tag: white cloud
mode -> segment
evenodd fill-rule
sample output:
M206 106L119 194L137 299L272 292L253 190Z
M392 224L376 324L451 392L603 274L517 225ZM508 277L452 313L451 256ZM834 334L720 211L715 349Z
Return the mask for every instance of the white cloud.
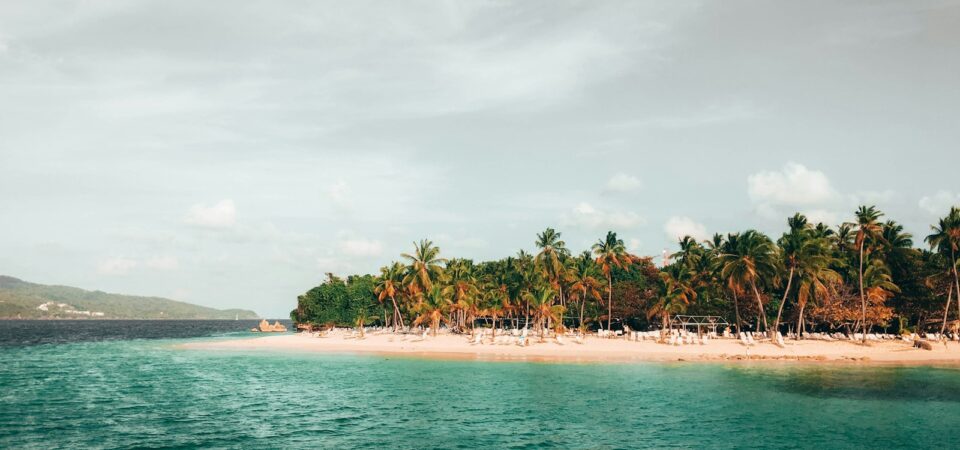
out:
M136 260L122 257L112 257L114 258L109 258L100 262L97 268L98 273L104 275L116 276L125 275L131 270L137 267L138 263Z
M947 214L950 208L955 206L960 207L960 192L956 193L944 190L942 190L930 196L923 196L919 201L919 207L923 210L933 215L943 216Z
M344 254L352 256L365 257L370 257L379 256L382 252L382 245L379 241L360 239L350 239L341 242L339 246L340 251Z
M636 253L640 250L641 246L641 242L639 239L635 238L631 238L629 241L627 248L632 253Z
M788 162L781 171L769 171L753 174L748 177L748 193L752 201L762 204L794 206L801 205L812 205L835 200L837 194L831 186L828 178L823 172L809 169L800 164Z
M839 215L837 212L823 209L815 209L811 210L805 211L803 213L807 218L809 223L813 224L822 223L832 226L838 225L843 221L839 219Z
M636 177L622 173L618 173L609 179L605 186L604 191L609 192L627 192L636 190L642 187L642 181Z
M585 202L581 202L573 209L571 213L563 218L564 224L593 229L601 229L614 230L634 228L645 223L645 219L633 212L621 211L602 211Z
M704 240L710 238L706 228L703 224L699 223L688 217L675 216L668 219L664 225L664 230L668 238L675 241L680 239L685 236L690 236L698 240Z
M780 171L765 171L753 174L748 176L748 194L758 215L770 219L778 219L798 210L814 207L822 207L826 205L834 205L842 199L836 190L832 187L828 178L823 172L809 169L798 163L788 162Z
M234 203L231 199L225 199L212 206L208 206L201 204L194 205L191 209L186 219L186 223L193 225L210 228L229 228L235 225L236 221L236 209Z

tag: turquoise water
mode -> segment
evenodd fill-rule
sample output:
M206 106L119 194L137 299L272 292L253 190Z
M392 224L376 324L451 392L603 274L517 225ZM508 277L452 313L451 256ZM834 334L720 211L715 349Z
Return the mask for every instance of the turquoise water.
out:
M106 448L145 447L350 448L380 446L396 448L503 448L764 447L831 448L867 447L904 448L956 447L960 436L960 370L947 368L844 367L696 364L569 365L546 363L443 361L370 356L215 352L177 349L174 344L196 339L174 340L122 340L0 348L0 448Z

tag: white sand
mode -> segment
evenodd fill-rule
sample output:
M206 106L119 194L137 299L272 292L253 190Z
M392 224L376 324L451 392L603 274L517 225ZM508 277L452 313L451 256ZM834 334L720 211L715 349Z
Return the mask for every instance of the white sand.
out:
M541 344L538 337L532 335L529 346L518 346L514 337L505 343L506 337L498 337L499 343L493 344L487 336L481 344L471 344L468 336L443 334L424 339L419 336L388 333L368 333L364 339L350 338L344 331L335 331L324 337L314 337L309 334L292 334L257 336L247 339L197 342L180 345L186 349L227 350L299 351L344 353L366 353L461 359L556 361L579 362L686 361L807 361L918 364L960 364L960 343L935 344L934 350L914 349L911 343L900 341L887 341L871 342L866 346L851 342L799 341L787 340L783 349L767 341L748 347L733 339L715 339L704 345L671 346L648 340L639 342L622 339L606 339L588 336L581 345L569 338L564 338L564 344L559 344L551 337Z

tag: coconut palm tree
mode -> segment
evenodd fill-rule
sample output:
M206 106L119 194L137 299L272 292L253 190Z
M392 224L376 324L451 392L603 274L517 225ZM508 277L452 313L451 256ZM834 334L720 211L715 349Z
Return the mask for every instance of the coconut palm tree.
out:
M451 312L457 316L454 324L456 329L461 330L465 327L467 322L471 322L477 311L476 301L479 296L479 291L472 261L461 259L455 259L448 261L442 277L445 285L445 294L453 300Z
M679 241L680 250L670 255L670 258L675 261L688 267L692 267L697 265L704 252L703 246L693 238L689 235L682 237Z
M441 321L449 324L449 320L446 315L450 308L452 303L450 299L439 286L434 286L422 296L422 300L416 309L418 314L413 323L416 327L424 324L428 324L430 328L432 336L436 337Z
M806 216L797 213L788 219L789 232L784 234L778 241L783 267L788 270L786 287L778 309L778 313L774 322L773 330L778 332L783 309L790 293L795 273L805 258L811 257L810 250L818 248L810 244L812 240L811 233Z
M931 249L936 251L946 258L954 279L954 284L958 293L958 302L960 302L960 278L957 267L958 263L958 255L960 255L960 208L952 207L946 217L939 219L938 225L930 226L933 232L925 238ZM943 327L941 334L945 331L947 312L949 310L951 297L949 294L945 310ZM950 288L951 294L954 289Z
M742 292L742 288L748 288L754 293L764 330L768 330L766 314L764 308L758 285L764 283L775 284L780 265L776 245L765 235L755 230L748 230L735 238L731 237L727 240L735 242L735 246L728 248L729 252L719 256L722 266L722 278L728 280L735 292Z
M543 341L544 337L544 328L546 324L551 321L559 320L563 313L564 307L560 305L554 305L553 301L555 294L551 288L544 286L532 292L527 292L524 296L526 300L529 304L533 313L535 324L535 328L540 332L540 340Z
M598 301L602 299L600 291L601 284L596 278L599 274L596 265L589 252L585 252L578 257L569 259L565 273L570 286L571 292L570 299L579 302L579 318L578 325L582 333L584 331L583 326L585 306L588 298L592 298Z
M824 298L832 292L833 287L843 282L840 274L831 268L835 263L830 243L826 238L811 237L809 241L805 241L798 255L796 267L798 316L797 323L797 338L801 337L804 326L804 311L809 302Z
M562 273L564 269L563 261L569 254L565 242L560 239L561 233L557 232L552 228L547 228L541 233L537 234L537 239L535 244L541 251L536 256L534 260L535 264L544 274L551 284L553 288L560 298L560 305L564 304L564 295L561 283Z
M670 327L671 314L680 313L686 310L687 306L698 297L691 284L692 275L684 265L676 264L666 268L659 273L658 294L655 301L647 310L647 318L650 319L658 315L662 317L661 339Z
M608 302L608 331L612 324L612 273L615 267L622 269L628 266L633 262L633 258L626 250L623 240L619 239L615 232L609 231L604 239L600 239L592 247L597 262L607 279Z
M404 267L400 262L395 262L389 266L381 268L381 275L377 279L377 284L374 291L378 296L378 300L382 303L388 298L391 300L393 308L393 324L394 332L398 331L398 327L403 329L404 325L402 315L396 301L396 296L400 290L402 283Z
M433 282L439 277L443 270L441 265L447 260L439 257L440 249L434 246L432 242L426 239L422 239L419 243L414 242L414 252L411 254L404 253L400 255L408 261L407 272L403 282L409 288L411 295L416 295L427 292L433 287Z
M860 206L855 213L856 221L853 225L856 230L856 234L854 242L858 252L858 261L859 267L858 271L859 289L861 300L861 328L866 326L866 315L867 301L864 286L864 279L865 253L869 256L868 242L872 242L881 238L882 228L882 224L878 221L884 214L873 206ZM862 343L866 344L866 336L868 329L862 328Z

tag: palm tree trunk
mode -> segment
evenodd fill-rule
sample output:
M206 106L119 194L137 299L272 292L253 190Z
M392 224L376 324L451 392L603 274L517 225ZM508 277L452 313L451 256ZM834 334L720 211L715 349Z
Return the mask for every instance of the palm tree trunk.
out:
M666 343L666 337L672 329L670 325L670 316L669 311L665 311L663 315L662 314L663 325L661 329L661 341Z
M864 243L865 239L862 239L859 247L859 289L862 306L862 315L861 319L862 333L862 343L866 344L866 328L865 330L866 322L865 318L866 312L866 302L863 283L863 261Z
M777 317L774 326L774 331L779 331L779 328L782 312L790 290L795 268L791 267L788 278L788 282L780 305L778 311ZM773 338L773 336L770 337Z
M583 329L584 331L583 322L584 312L585 308L586 294L586 289L583 289L583 294L580 300L580 312L579 317L578 328L580 331L581 338L583 335Z
M799 310L796 333L797 331L797 340L802 340L803 324L803 318L804 310L807 302L803 302L805 303L799 305Z
M393 304L395 317L394 324L394 332L398 331L397 325L397 321L399 321L399 328L404 328L404 322L397 303L394 297L390 297Z
M612 318L612 276L608 274L608 330L612 329L611 328Z
M737 332L738 336L741 332L741 317L739 311L738 302L738 298L737 294L735 290L731 290L734 298L736 321Z
M958 321L960 321L960 275L958 275L957 266L957 262L953 247L951 242L951 260L953 263L952 267L955 281L955 285L957 289L958 297Z
M523 328L528 329L529 327L529 302L525 300L525 327Z
M764 325L764 330L769 331L769 327L768 326L764 309L762 303L761 297L757 288L754 281L751 281L751 286L755 294L756 299L758 303L759 313L762 319L763 327ZM758 329L760 324L758 322Z
M946 327L949 308L952 300L952 296L954 288L953 286L950 286L948 294L948 300L945 308L942 325L940 334L941 340L946 328Z

